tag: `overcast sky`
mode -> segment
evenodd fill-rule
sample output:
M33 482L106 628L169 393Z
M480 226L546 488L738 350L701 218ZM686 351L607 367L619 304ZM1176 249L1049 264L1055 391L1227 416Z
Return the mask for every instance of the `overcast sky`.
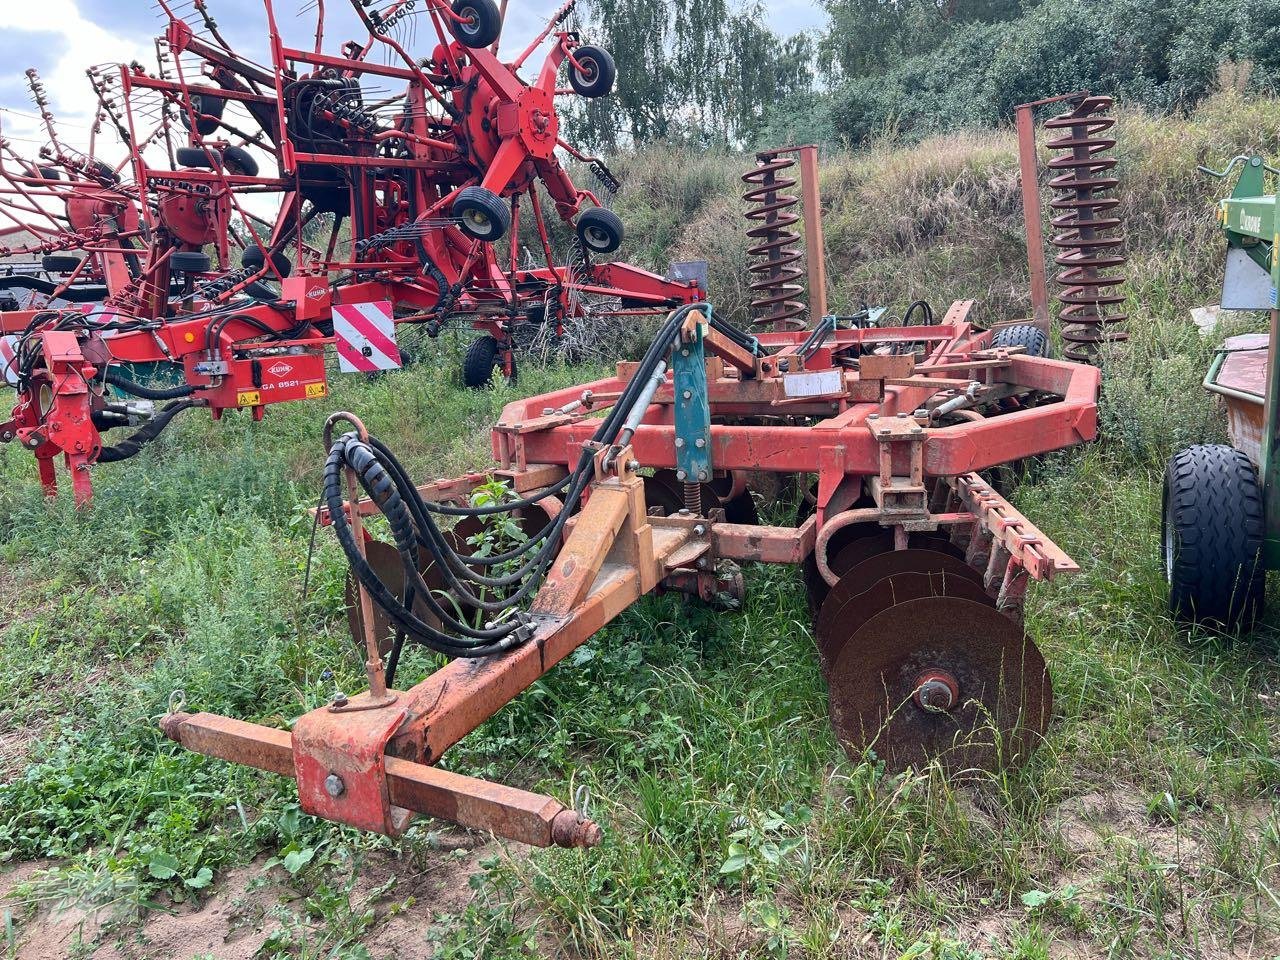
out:
M25 68L36 67L44 80L65 140L74 145L84 144L94 103L84 72L92 64L128 62L135 59L154 67L154 37L165 25L153 0L3 0L5 28L0 35L0 128L19 153L33 152L44 139L37 126L24 75ZM263 0L206 0L207 6L231 45L239 52L266 62L266 18ZM522 47L538 32L562 0L509 0L503 49ZM771 27L785 35L821 25L824 18L816 3L808 0L766 0ZM299 13L309 0L275 0L276 17L286 40L302 47L314 29L314 13ZM340 42L356 35L358 23L347 0L327 0L326 50L335 53ZM191 13L189 0L170 0L179 16ZM417 48L426 47L426 36L420 37Z

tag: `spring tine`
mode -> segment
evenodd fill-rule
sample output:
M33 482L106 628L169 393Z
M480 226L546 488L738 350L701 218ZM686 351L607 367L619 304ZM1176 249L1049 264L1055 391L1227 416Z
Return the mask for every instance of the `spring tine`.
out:
M1120 200L1112 193L1118 182L1112 173L1118 161L1109 153L1117 141L1106 133L1115 125L1115 118L1106 114L1114 102L1111 97L1087 96L1070 112L1049 119L1044 126L1061 134L1047 143L1048 149L1062 153L1047 164L1054 175L1048 185L1058 193L1050 205L1055 214L1050 221L1056 232L1050 242L1060 250L1054 261L1061 269L1055 278L1064 289L1058 294L1062 307L1059 314L1067 359L1096 364L1104 344L1128 339L1124 327L1128 315L1111 310L1126 299L1117 289L1127 278L1119 269L1127 262L1121 250L1125 238L1117 233L1123 222L1115 212Z
M795 165L795 158L764 152L757 155L757 166L741 178L749 187L742 197L751 206L744 216L756 224L748 228L747 235L756 243L748 248L748 255L757 260L748 267L752 276L752 322L755 327L780 331L804 328L804 305L796 299L805 289L799 281L805 274L796 264L803 258L801 252L793 246L801 237L791 228L801 219L789 209L799 202L797 198L784 192L795 186L797 181L780 173Z

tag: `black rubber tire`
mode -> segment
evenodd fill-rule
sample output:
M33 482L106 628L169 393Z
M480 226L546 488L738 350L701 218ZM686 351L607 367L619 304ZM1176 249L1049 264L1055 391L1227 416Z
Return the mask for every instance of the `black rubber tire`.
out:
M1260 559L1264 533L1263 496L1255 467L1243 453L1227 445L1195 445L1179 452L1170 461L1164 479L1161 546L1166 579L1169 585L1169 610L1179 621L1209 624L1228 628L1249 630L1261 614L1265 598L1265 570Z
M251 177L256 177L259 171L259 166L256 160L246 149L236 146L228 146L222 150L222 162L228 172L232 174Z
M169 264L171 272L180 273L207 273L211 268L211 262L208 255L200 251L176 251L170 255Z
M257 271L265 264L265 253L257 244L248 244L241 255L241 266ZM287 278L291 273L292 265L283 252L277 250L272 257L273 264L280 278Z
M216 149L186 146L175 149L175 160L179 166L200 169L213 169L222 165L220 153Z
M502 238L511 226L511 214L507 202L491 191L477 184L462 189L452 206L452 215L459 219L459 225L463 232L474 239L492 243Z
M78 268L82 262L81 258L71 255L52 254L43 256L41 262L42 269L47 273L69 274Z
M625 236L625 232L621 219L614 213L606 208L594 207L583 212L579 215L576 225L578 239L585 249L594 254L607 254L616 251L621 245Z
M1001 347L1005 348L1019 346L1024 347L1027 355L1037 357L1047 357L1049 353L1049 339L1043 330L1033 324L1021 324L1000 329L994 335L991 342L992 348Z
M450 30L463 46L474 49L490 46L498 37L502 27L502 18L497 4L492 0L454 0L452 11L457 16L470 19L471 23L462 23L450 19Z
M199 116L196 122L196 128L199 134L206 136L214 134L220 128L220 120L225 110L226 103L225 99L201 94L191 94L191 107ZM180 111L180 119L183 126L190 130L190 117L185 109Z
M518 373L512 356L511 375L507 377L501 366L502 349L497 339L491 335L484 335L471 342L468 347L462 363L462 376L464 385L471 389L480 389L489 386L493 381L493 376L496 370L503 376L508 386L517 383Z
M617 68L612 56L602 48L585 45L572 50L573 59L584 69L580 70L571 64L569 74L570 85L575 92L584 97L595 98L606 96L612 92L616 78Z
M41 166L37 168L40 177L46 180L52 180L54 181L62 179L61 173L58 168L47 166Z
M471 342L466 351L462 365L463 382L466 387L476 389L488 386L492 381L493 374L497 364L499 349L498 341L492 335L485 335Z

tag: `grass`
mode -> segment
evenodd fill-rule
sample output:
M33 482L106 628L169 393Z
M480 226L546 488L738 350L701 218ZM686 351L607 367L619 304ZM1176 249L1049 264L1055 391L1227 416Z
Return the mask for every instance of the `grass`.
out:
M527 851L424 822L395 843L301 817L290 782L187 753L161 738L154 722L178 689L191 706L280 726L362 679L342 611L343 559L328 535L317 538L308 596L302 596L326 414L352 408L422 477L451 475L488 461L487 428L514 388L468 393L454 383L458 345L445 341L423 365L376 380L336 378L330 402L275 408L263 423L190 416L137 461L97 469L92 510L44 502L25 453L0 447L0 732L0 858L26 870L5 904L7 951L21 957L23 936L47 930L53 906L105 907L65 942L68 956L113 943L128 956L209 956L204 947L158 948L158 918L200 916L210 902L229 903L237 937L256 930L262 957L805 957L1267 957L1280 952L1280 844L1276 624L1242 640L1177 629L1166 616L1156 547L1161 464L1179 445L1222 436L1221 414L1197 386L1213 347L1188 323L1186 308L1212 301L1221 259L1207 204L1218 188L1195 179L1189 167L1258 145L1275 153L1280 103L1221 96L1183 122L1124 113L1118 132L1129 230L1131 343L1110 358L1102 443L1050 457L1014 494L1019 506L1083 565L1081 574L1033 591L1027 625L1054 670L1057 715L1046 743L1027 766L960 787L933 771L902 778L846 759L830 735L801 583L793 569L750 566L745 606L729 615L666 596L640 602L450 753L448 766L567 797L585 785L606 839L595 851ZM989 320L1026 311L1010 139L959 135L828 159L823 185L836 304L978 295ZM743 158L648 153L619 164L633 184L618 201L644 263L711 250L727 309L741 309L733 177ZM520 395L578 382L593 371L526 368ZM416 653L403 666L406 681L427 673L435 661Z

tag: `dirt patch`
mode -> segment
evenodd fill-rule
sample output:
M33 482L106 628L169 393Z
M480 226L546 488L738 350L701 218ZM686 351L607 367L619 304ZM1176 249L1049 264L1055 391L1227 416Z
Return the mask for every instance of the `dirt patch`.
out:
M369 866L361 872L357 890L376 890L394 875L396 882L379 906L379 921L364 943L374 960L400 960L404 958L429 956L431 952L428 936L440 915L454 915L463 912L474 896L469 881L473 875L482 872L481 861L501 853L499 845L459 831L440 838L441 852L416 865L385 859Z
M280 868L265 872L263 860L224 872L206 896L193 901L150 911L140 923L121 924L108 909L95 910L73 905L61 908L47 907L25 912L15 900L0 908L9 910L18 933L13 960L64 960L69 957L91 957L95 960L184 960L195 956L215 960L251 960L282 924L277 909L283 905L289 913L301 914L302 894L291 886ZM500 852L499 845L460 831L442 835L435 850L411 858L379 853L366 860L352 886L350 898L353 911L373 908L377 917L362 941L375 960L427 957L432 951L427 937L438 916L461 914L474 895L469 883L471 876L482 871L481 861ZM16 888L55 864L33 861L0 873L0 898L9 898Z

